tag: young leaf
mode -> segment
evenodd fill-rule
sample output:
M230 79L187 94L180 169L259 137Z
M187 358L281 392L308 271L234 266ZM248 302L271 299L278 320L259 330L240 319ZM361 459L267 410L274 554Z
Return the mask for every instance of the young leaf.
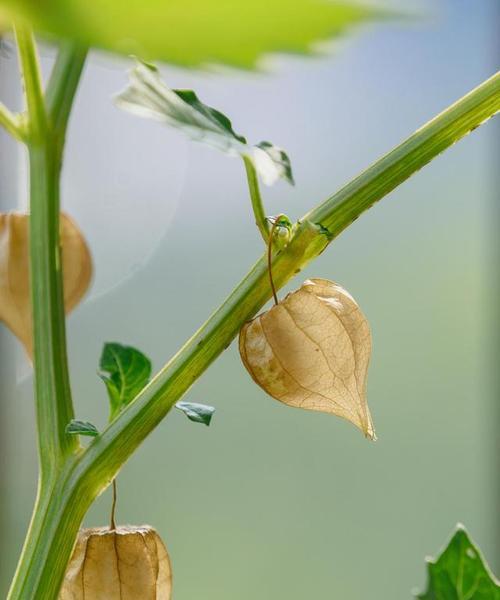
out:
M68 434L95 437L100 434L97 429L93 424L89 422L85 422L77 420L72 420L66 427L66 433Z
M232 156L249 156L264 183L271 185L281 178L293 184L290 160L284 151L268 142L262 142L254 146L249 145L244 137L235 132L229 119L219 111L203 103L192 90L174 90L166 86L156 68L149 64L139 62L130 72L129 86L114 99L117 106L138 116L153 119L169 125L182 131L195 141L203 142Z
M382 12L362 6L358 3L334 2L330 0L265 0L239 1L216 0L94 0L1 0L0 17L26 17L38 31L55 36L77 40L84 44L118 52L126 55L139 54L149 60L159 60L191 67L215 63L247 68L254 66L258 58L265 53L278 52L309 53L313 42L337 37L352 26L382 17Z
M463 526L458 525L456 531L446 547L436 560L428 559L428 588L426 592L417 596L421 600L500 600L500 582L496 580L483 558L479 549L471 540Z
M300 289L289 294L275 306L244 325L240 332L239 344L240 354L244 365L255 382L272 397L290 406L329 413L345 418L359 428L369 440L377 439L366 399L366 380L371 348L371 335L367 320L350 294L337 284L327 280L314 278L305 281Z
M133 347L125 346L118 343L105 343L100 360L100 368L99 375L106 384L110 403L110 421L112 421L123 408L133 400L138 393L149 381L152 368L150 360L142 353Z
M179 402L174 406L180 410L192 421L204 424L209 427L213 415L216 409L213 407L201 404L188 402Z

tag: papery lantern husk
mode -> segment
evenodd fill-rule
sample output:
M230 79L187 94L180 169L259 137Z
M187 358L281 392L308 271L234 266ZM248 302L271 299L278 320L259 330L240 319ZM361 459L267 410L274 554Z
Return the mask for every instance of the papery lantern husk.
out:
M24 346L29 356L32 357L33 343L30 286L29 281L29 215L20 213L0 213L0 318L18 338ZM60 237L62 252L62 265L65 313L69 313L80 301L89 287L92 274L92 264L90 252L83 236L73 220L65 214L61 214L60 223Z
M158 534L151 526L120 526L115 529L99 528L82 529L79 533L75 548L67 570L58 600L170 600L172 593L172 576L170 559L164 544Z
M366 399L366 380L371 348L371 335L367 320L350 294L336 283L323 279L311 279L304 282L300 289L289 294L276 305L244 325L240 332L239 347L241 358L250 375L261 388L274 398L290 406L334 414L350 421L370 439L375 439L375 432Z

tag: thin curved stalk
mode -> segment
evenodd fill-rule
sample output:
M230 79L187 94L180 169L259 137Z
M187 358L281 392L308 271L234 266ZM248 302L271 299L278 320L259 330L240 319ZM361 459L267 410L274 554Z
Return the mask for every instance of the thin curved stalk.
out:
M255 222L264 241L267 244L269 237L269 224L267 220L263 205L257 173L252 161L248 156L243 156L244 163L246 171L248 185Z
M71 464L58 481L57 489L60 494L56 503L45 508L42 528L33 539L34 546L30 553L30 569L22 569L23 575L16 578L8 600L22 600L24 591L29 590L33 597L56 599L81 519L96 496L108 486L126 460L196 380L232 341L244 323L258 312L271 297L265 253L223 304L134 400L81 455L73 457ZM308 214L298 225L291 241L285 250L274 255L272 263L274 283L278 289L315 257L360 214L449 146L481 124L500 109L500 75L497 74L433 120L337 193ZM44 563L39 557L48 557Z

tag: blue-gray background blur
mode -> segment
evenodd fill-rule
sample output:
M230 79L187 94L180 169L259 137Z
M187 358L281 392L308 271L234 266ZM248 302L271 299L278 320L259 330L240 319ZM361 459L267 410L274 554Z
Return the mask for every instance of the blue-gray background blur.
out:
M464 522L499 572L497 455L498 339L495 195L498 123L489 123L446 153L357 221L303 275L336 279L355 296L372 324L374 348L369 380L369 400L380 440L370 444L348 423L329 416L290 409L270 399L249 380L233 344L191 390L187 399L216 405L217 411L210 429L192 423L176 410L153 433L119 475L119 521L154 524L164 537L173 560L176 600L324 600L332 598L402 600L424 584L424 555L436 553L458 520ZM253 223L241 163L183 139L178 133L118 111L109 98L125 85L128 62L99 54L87 66L70 128L63 180L63 207L78 220L93 249L96 273L92 292L68 320L70 362L77 417L103 425L107 410L105 389L95 373L103 341L122 341L144 350L159 368L211 313L263 250ZM264 190L268 213L286 212L294 218L328 195L426 121L495 71L498 0L398 1L390 5L419 12L421 19L360 28L333 44L328 55L314 59L282 56L266 60L266 73L203 73L164 68L165 77L172 86L195 88L203 100L229 114L236 129L256 141L267 138L289 150L298 184L294 190L284 184ZM28 521L37 482L31 374L16 341L1 327L1 560L0 597L4 597ZM14 144L1 134L0 187L2 211L26 206L21 153L16 157ZM15 53L1 57L1 97L13 106L17 103ZM89 512L86 524L102 524L108 520L109 496L107 491ZM44 49L44 68L50 67L51 51Z

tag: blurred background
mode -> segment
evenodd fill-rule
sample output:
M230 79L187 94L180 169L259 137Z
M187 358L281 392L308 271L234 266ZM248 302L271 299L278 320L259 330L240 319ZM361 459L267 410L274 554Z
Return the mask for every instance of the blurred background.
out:
M374 349L369 378L369 401L379 440L369 444L352 425L333 417L289 408L267 397L247 376L234 343L191 390L185 399L214 405L217 410L210 429L191 422L174 410L125 466L119 476L118 520L123 523L151 523L161 532L173 560L175 600L245 600L408 599L425 584L424 556L437 553L457 522L464 522L498 575L500 570L498 455L498 211L498 121L476 130L357 221L299 279L316 276L337 280L355 296L371 323ZM107 413L106 389L95 373L103 342L116 341L136 346L151 357L157 370L214 310L264 250L253 221L241 162L185 140L180 133L116 110L110 98L125 86L130 61L95 53L87 65L70 126L63 177L63 208L77 220L92 247L95 263L94 287L68 320L69 354L77 417L103 426ZM202 100L226 113L237 130L254 142L267 139L289 151L297 184L293 189L283 183L263 190L268 214L284 212L295 219L497 69L498 0L395 1L371 3L415 13L419 17L358 27L317 57L272 56L257 73L226 70L199 72L166 67L161 70L171 87L195 88ZM37 478L31 370L17 341L1 326L0 331L0 519L0 597L5 597L31 513ZM0 131L0 208L4 211L26 207L25 156ZM14 108L20 104L15 50L5 47L0 58L0 98ZM108 523L110 495L100 496L85 520L88 526ZM51 49L43 48L43 68L48 73L52 60Z

